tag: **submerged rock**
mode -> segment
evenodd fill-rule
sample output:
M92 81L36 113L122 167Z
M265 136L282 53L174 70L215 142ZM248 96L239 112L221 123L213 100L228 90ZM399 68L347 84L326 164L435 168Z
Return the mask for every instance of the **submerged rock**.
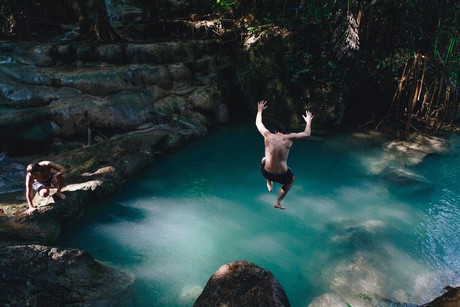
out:
M203 291L194 304L195 307L204 306L290 306L287 296L282 286L274 277L272 273L248 261L237 261L221 266L211 277L207 283Z
M386 181L388 186L391 190L400 194L404 194L408 195L422 192L428 190L432 188L432 182L427 178L409 170L403 167L387 167L383 172L383 177Z

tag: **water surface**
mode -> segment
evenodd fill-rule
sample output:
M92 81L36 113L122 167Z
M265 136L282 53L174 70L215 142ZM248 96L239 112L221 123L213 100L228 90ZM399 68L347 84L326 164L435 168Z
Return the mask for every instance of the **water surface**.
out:
M128 183L116 196L87 210L84 216L64 229L58 245L87 249L97 260L134 272L136 282L130 294L134 306L192 306L211 275L223 264L238 260L248 260L272 272L285 289L292 306L333 306L339 303L357 306L394 306L396 301L411 304L423 304L440 295L446 285L460 285L460 241L457 234L460 224L460 186L458 182L460 138L456 135L450 140L453 152L428 157L418 166L401 165L401 161L383 151L380 143L347 134L296 142L291 151L289 164L296 176L296 182L283 203L287 208L284 212L273 208L279 185L270 194L260 173L260 160L263 154L263 140L254 125L240 123L220 127L166 157L160 157L153 166ZM385 175L389 166L413 176L413 181L396 183Z

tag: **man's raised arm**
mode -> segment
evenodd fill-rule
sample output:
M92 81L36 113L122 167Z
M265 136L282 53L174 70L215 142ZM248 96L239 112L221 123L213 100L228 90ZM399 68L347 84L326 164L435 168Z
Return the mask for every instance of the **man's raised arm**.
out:
M266 103L266 101L259 101L258 104L258 111L256 117L256 121L255 123L260 133L265 137L266 135L270 133L270 132L264 125L262 121L262 114L264 109L267 108Z
M310 136L311 134L311 123L314 116L311 112L307 111L306 110L306 114L301 116L305 119L306 124L305 128L303 132L295 133L290 133L289 136L292 139L302 139Z

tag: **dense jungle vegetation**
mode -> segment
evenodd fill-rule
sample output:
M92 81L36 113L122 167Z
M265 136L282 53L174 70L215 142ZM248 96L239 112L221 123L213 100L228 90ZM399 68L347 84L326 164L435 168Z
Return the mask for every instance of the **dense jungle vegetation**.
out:
M11 40L44 40L73 29L79 30L75 41L97 43L124 41L124 36L112 27L107 12L107 4L132 4L142 9L142 17L124 22L125 29L141 24L145 30L143 38L147 40L161 39L161 31L157 31L166 21L175 19L190 20L220 20L225 29L213 31L212 36L224 39L230 37L238 41L242 51L244 38L266 32L273 32L286 38L288 46L277 59L282 89L277 85L272 87L281 95L292 97L290 103L311 109L317 114L325 113L339 101L346 106L340 123L354 127L363 126L378 128L383 123L390 124L396 128L399 137L403 139L412 131L419 130L434 133L454 128L459 119L459 107L460 57L459 44L460 2L452 0L302 0L295 1L279 0L215 0L203 1L133 0L129 1L79 0L0 0L0 18L1 38ZM258 72L248 78L251 88L270 83L271 75L262 75ZM233 35L224 35L230 27Z

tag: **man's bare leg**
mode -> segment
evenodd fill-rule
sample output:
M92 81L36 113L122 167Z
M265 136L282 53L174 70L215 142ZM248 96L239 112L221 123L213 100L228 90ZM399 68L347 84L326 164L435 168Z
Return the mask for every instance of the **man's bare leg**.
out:
M281 189L274 207L282 210L286 209L285 207L281 205L281 202L292 186L294 182L294 179L288 184L283 185Z
M65 199L66 197L61 191L61 190L65 185L64 178L60 176L56 176L57 184L57 188L56 195L61 199Z
M64 200L66 197L61 191L61 190L63 187L64 186L59 186L56 192L56 194L60 199Z
M271 192L273 188L273 182L268 180L266 180L267 188L269 192Z
M273 188L273 183L272 181L266 180L266 183L268 191L271 192ZM261 164L264 164L265 163L265 159L267 158L263 157L261 161Z
M66 197L59 189L56 193L56 194L60 199L64 200Z

